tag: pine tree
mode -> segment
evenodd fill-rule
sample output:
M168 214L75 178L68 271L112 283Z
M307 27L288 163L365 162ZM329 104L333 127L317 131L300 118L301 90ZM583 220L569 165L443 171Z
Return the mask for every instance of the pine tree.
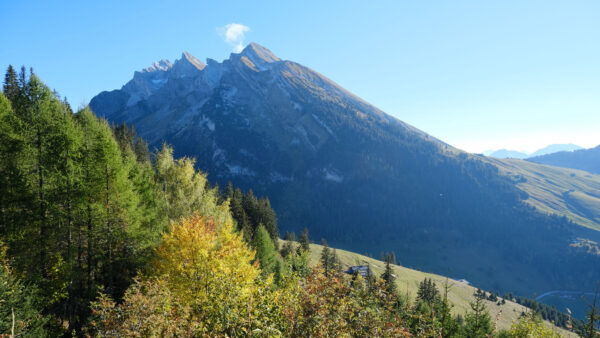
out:
M436 314L439 319L441 327L441 331L442 337L453 337L457 335L460 329L460 326L457 320L453 318L451 312L453 305L448 301L448 296L451 286L447 277L443 286L443 297L436 310Z
M234 195L234 190L233 185L231 181L229 181L226 186L224 193L224 197L227 199L232 200Z
M487 337L493 330L491 318L485 307L485 297L481 297L481 290L475 293L475 301L470 303L470 306L472 311L466 314L464 328L463 328L465 336L478 338L481 337Z
M391 267L391 256L387 254L386 259L386 265L385 270L381 276L385 283L386 289L388 293L395 295L397 294L396 278L393 273L393 271Z
M0 301L2 302L0 308L0 335L8 337L26 336L27 337L41 337L49 335L45 327L50 319L42 314L43 309L41 300L38 291L33 286L25 284L17 276L11 267L9 266L4 245L0 241Z
M305 227L302 232L299 239L300 247L306 252L310 252L310 243L309 232L307 228Z
M286 232L284 239L286 241L283 245L281 250L280 251L282 257L284 258L291 254L295 253L294 252L295 233L293 231L292 233Z
M595 338L600 337L600 332L598 331L598 327L600 323L600 314L598 314L597 306L598 292L599 287L597 286L592 303L588 304L589 309L588 310L584 326L584 331L582 336L586 338Z
M259 262L261 267L263 276L267 276L275 271L275 267L277 263L275 247L270 237L268 232L264 226L260 225L257 229L254 234L252 244L256 250L256 258Z
M330 271L331 263L331 255L329 247L326 240L323 238L321 241L321 245L323 246L320 261L322 266L324 270L325 275L328 276Z
M12 103L14 108L18 108L18 101L20 100L21 92L21 88L18 81L17 74L12 65L9 65L5 75L4 83L3 88L3 92L7 99Z
M24 227L27 222L21 214L19 210L27 209L23 202L31 199L28 195L28 190L25 178L21 170L21 164L24 157L25 141L20 132L21 128L21 122L12 110L10 101L0 92L0 236L5 237L10 233Z
M236 222L238 231L242 231L244 236L244 240L248 243L250 242L253 235L253 229L250 223L249 218L244 208L244 196L240 189L236 188L233 192L230 202L230 208L233 218Z
M431 278L426 278L420 283L417 295L417 300L423 301L431 306L436 303L439 302L440 298L439 292L435 283Z

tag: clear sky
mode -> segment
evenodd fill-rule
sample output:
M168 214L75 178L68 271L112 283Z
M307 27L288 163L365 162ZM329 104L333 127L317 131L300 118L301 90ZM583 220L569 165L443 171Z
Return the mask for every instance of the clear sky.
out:
M600 144L600 1L211 1L192 0L152 1L121 0L85 1L16 1L0 0L0 67L5 70L8 64L31 66L47 84L69 99L74 107L84 104L100 91L119 88L132 77L133 72L164 58L173 61L185 50L202 60L208 57L221 61L241 45L254 41L270 49L281 58L292 60L313 68L384 111L464 150L475 152L503 148L531 151L552 143L574 143L588 148Z

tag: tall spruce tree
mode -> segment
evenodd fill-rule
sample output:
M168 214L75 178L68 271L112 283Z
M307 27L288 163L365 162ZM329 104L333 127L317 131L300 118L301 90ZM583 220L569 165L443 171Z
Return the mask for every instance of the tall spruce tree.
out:
M262 276L267 276L275 272L277 262L276 253L275 247L270 237L269 233L263 225L260 225L254 233L253 239L252 243L256 250L256 254L255 259L259 261L262 271Z
M320 261L322 266L324 270L325 275L328 276L331 268L331 252L326 240L323 238L321 241L322 249Z
M300 247L306 252L310 252L310 243L309 232L307 228L305 227L302 232L299 239Z
M386 289L390 294L396 295L397 293L396 278L394 274L391 266L391 262L392 258L390 255L386 255L386 265L385 270L381 276L385 283Z
M12 65L9 65L5 74L5 77L3 85L3 93L9 101L16 103L20 98L21 92L21 88L19 85L17 74Z
M475 301L470 303L471 311L465 315L465 321L463 329L463 334L468 337L480 338L486 337L492 333L493 329L491 318L485 306L485 299L479 292L475 292Z
M596 338L600 337L600 332L598 328L600 324L600 315L598 312L598 296L599 288L597 285L594 297L591 303L588 303L588 309L587 314L585 319L584 330L581 335L586 338Z

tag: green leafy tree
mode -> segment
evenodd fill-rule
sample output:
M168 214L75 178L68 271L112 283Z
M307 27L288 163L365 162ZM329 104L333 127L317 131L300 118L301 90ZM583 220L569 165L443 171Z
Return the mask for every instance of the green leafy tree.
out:
M551 328L546 326L543 322L541 317L534 311L530 311L523 316L516 322L512 324L511 328L507 332L503 333L505 336L513 338L527 337L530 338L557 338L562 336Z

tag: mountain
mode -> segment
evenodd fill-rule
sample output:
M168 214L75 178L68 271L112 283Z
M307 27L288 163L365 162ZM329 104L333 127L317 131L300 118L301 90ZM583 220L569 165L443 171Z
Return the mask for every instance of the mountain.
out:
M488 151L484 152L484 155L496 158L504 159L508 158L521 159L525 159L530 157L534 157L564 151L573 151L578 150L583 148L573 144L552 144L536 151L530 154L526 152L511 150L503 149L492 151Z
M297 231L309 227L313 239L325 238L334 246L363 253L395 252L404 265L468 280L488 289L510 291L529 296L551 290L591 290L600 276L600 257L580 246L571 245L579 238L595 243L600 240L599 233L576 224L559 212L557 216L532 204L529 194L519 186L526 178L503 171L495 160L461 151L379 110L320 74L295 62L280 59L265 47L252 43L241 52L220 63L210 59L204 64L185 52L174 64L162 61L140 72L120 89L98 94L89 104L93 111L114 123L129 123L154 147L160 147L163 142L173 144L177 156L195 156L198 168L208 172L210 181L223 186L229 181L241 187L269 197L278 216L281 231ZM544 171L545 166L537 165L536 170ZM593 229L597 222L590 220Z
M600 174L600 145L594 148L577 150L575 151L563 151L541 156L533 157L527 159L528 161L561 167L578 169L587 171L593 173Z
M523 159L528 157L527 153L511 150L501 149L492 152L487 155L488 156L498 158L510 158Z
M547 146L538 150L534 152L528 156L526 157L535 157L554 153L559 152L569 152L583 149L582 147L572 144L553 144L548 146Z

